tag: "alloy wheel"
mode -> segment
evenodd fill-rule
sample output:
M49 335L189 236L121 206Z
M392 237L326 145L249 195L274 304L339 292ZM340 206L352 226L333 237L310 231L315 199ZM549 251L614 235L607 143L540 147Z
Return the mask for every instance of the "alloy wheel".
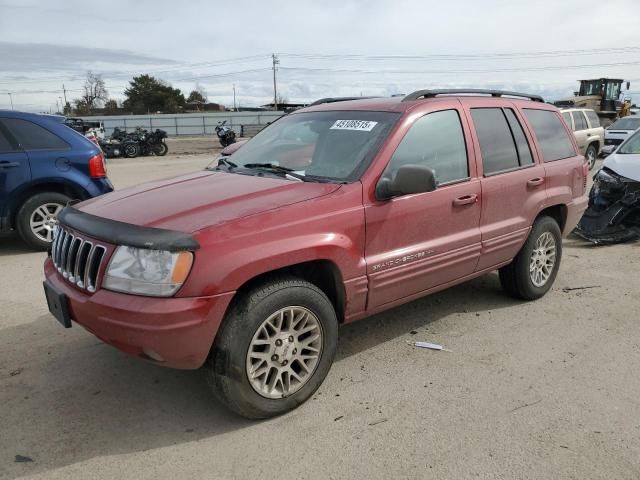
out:
M303 387L313 375L322 354L323 337L322 326L317 316L306 308L299 306L288 306L273 313L259 326L250 343L246 359L246 373L252 387L261 396L272 399L288 397Z
M53 239L53 233L55 228L58 223L57 216L64 206L56 203L46 203L35 209L31 214L29 224L32 232L40 241L51 242Z
M541 234L536 241L530 260L530 278L533 284L537 287L541 287L545 285L551 276L556 263L556 241L554 237L550 232L546 231Z

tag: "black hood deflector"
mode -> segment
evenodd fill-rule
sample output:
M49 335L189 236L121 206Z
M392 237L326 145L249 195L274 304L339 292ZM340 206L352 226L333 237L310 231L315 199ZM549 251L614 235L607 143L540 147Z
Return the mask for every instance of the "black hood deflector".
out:
M89 214L75 208L70 204L63 209L58 215L58 221L62 224L97 239L116 245L125 245L145 249L162 250L173 252L198 250L200 246L191 234L171 230L140 226L109 219Z

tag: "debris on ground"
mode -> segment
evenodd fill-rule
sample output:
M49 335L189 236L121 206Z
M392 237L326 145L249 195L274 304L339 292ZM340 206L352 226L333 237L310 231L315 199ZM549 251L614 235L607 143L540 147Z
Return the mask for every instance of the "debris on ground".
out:
M15 455L14 463L26 463L35 461L31 458L31 457L19 455Z
M22 373L23 372L23 368L19 368L10 372L10 376L16 376Z
M374 426L388 421L388 418L383 418L369 423L368 425L370 426Z
M601 288L601 286L599 285L592 285L588 286L570 287L563 287L562 290L565 293L572 291L579 290L583 290L597 288Z
M441 345L433 343L421 341L416 341L418 342L406 342L410 345L419 348L423 348L441 351L445 351L450 352L452 351L445 348Z
M334 422L337 421L338 421L344 418L344 417L345 416L341 415L339 416L335 418L334 417Z

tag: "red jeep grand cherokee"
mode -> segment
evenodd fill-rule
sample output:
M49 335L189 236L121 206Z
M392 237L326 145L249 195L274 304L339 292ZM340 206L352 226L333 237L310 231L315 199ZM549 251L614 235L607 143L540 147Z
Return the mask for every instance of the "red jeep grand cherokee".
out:
M50 310L67 328L75 321L107 343L123 351L169 367L195 369L205 365L214 394L231 409L246 417L262 418L280 414L300 405L317 389L329 370L336 351L339 324L362 318L498 269L501 283L510 295L529 300L543 296L554 282L561 261L562 235L572 230L585 209L587 165L559 111L538 97L508 92L477 90L422 90L403 97L334 102L330 99L277 120L229 157L223 157L207 171L141 185L66 207L59 216L60 225L45 265L45 290Z

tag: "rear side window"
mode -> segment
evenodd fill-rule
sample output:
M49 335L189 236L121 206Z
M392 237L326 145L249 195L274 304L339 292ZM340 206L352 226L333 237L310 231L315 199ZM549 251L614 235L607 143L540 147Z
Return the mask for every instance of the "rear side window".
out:
M585 111L585 112L591 126L591 128L595 128L600 127L600 123L599 118L595 112L591 110L590 110Z
M433 170L437 185L465 179L469 177L468 162L465 141L460 118L456 110L446 110L430 113L416 120L402 140L393 155L384 176L392 176L398 168L404 165L423 165Z
M472 108L471 113L480 144L484 174L488 175L518 168L522 165L527 165L534 162L524 133L515 115L511 109L491 108Z
M569 126L571 129L572 127L572 121L570 112L563 112L562 114L564 119Z
M574 121L574 131L578 131L588 129L588 126L585 118L582 112L578 111L577 111L572 112L572 113Z
M70 148L66 142L59 137L48 130L32 122L20 119L9 118L2 121L24 150L61 150Z
M554 111L531 109L524 109L525 116L530 123L541 148L543 157L545 162L553 161L575 156L576 154L571 140L563 124Z

